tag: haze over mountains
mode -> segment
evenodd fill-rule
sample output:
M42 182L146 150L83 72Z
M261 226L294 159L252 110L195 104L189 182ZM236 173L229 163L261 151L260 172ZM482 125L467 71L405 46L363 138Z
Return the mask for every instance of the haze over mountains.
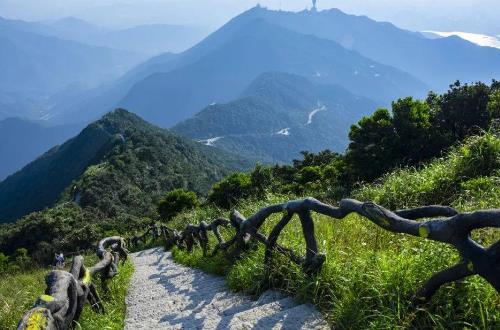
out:
M394 99L407 96L424 97L429 90L443 91L456 79L466 82L481 80L486 81L500 77L500 49L481 47L455 36L444 38L430 39L419 33L400 29L389 23L377 22L366 17L349 15L337 10L289 12L268 10L258 6L241 14L192 47L180 53L163 53L133 66L141 58L164 49L180 50L201 37L198 29L190 27L158 25L143 26L113 31L72 18L40 23L5 20L0 21L0 41L6 45L0 53L6 74L0 78L0 119L14 116L45 120L48 125L72 125L79 128L118 107L122 107L163 128L171 128L187 137L262 161L288 162L303 149L313 151L328 148L341 152L346 146L348 129L352 123L381 106L388 106ZM13 164L25 164L25 155L14 160ZM11 173L13 169L4 169L4 176Z
M57 101L58 94L62 91L69 94L73 91L97 87L102 83L118 77L140 61L143 57L131 52L102 47L91 46L38 33L39 29L37 24L0 19L0 70L2 74L0 78L0 119L10 116L28 117L34 119L43 119L48 113L52 103Z
M189 117L212 102L227 102L237 97L255 76L267 71L278 71L294 73L316 81L339 84L354 93L376 99L381 106L400 96L423 96L430 89L445 90L450 82L459 79L465 82L480 80L488 81L500 75L500 50L478 46L457 37L430 40L419 33L402 30L388 23L379 23L364 17L348 15L336 10L318 12L306 11L297 13L274 11L256 7L233 19L193 48L174 56L158 56L144 63L107 88L85 97L85 102L68 104L54 108L60 121L66 121L83 112L82 108L91 108L95 117L117 105L125 107L158 124L167 127ZM236 68L232 68L236 62L243 63Z

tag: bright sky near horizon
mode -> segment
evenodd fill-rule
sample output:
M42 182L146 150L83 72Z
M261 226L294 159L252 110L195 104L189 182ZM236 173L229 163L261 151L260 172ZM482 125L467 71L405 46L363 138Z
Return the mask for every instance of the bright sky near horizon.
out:
M233 16L259 3L268 8L298 11L312 6L312 0L0 0L0 16L28 20L44 20L72 16L84 19L97 24L111 26L128 26L151 23L183 24L204 26L212 28L220 26ZM367 15L375 19L390 21L401 27L416 30L461 31L494 34L500 34L500 1L495 0L333 0L318 0L319 10L336 7L349 13Z

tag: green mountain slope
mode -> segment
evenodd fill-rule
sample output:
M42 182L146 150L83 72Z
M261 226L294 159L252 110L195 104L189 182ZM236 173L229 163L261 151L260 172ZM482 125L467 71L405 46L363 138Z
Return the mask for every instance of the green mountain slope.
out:
M82 207L90 206L98 208L105 214L113 217L125 212L145 216L154 211L151 201L163 193L174 188L183 187L201 193L206 192L213 183L236 168L240 168L245 164L218 150L192 142L149 124L138 117L124 110L116 110L106 115L100 120L89 125L79 135L60 146L54 148L15 174L0 183L0 220L11 221L29 213L54 205L60 199L62 191L66 190L62 198L63 202L74 201Z
M348 144L348 131L352 123L369 114L376 108L376 103L366 98L359 97L338 86L315 84L300 76L276 72L269 72L261 75L250 84L240 99L224 104L212 104L192 118L178 124L172 130L196 140L242 155L267 162L288 162L299 157L302 150L315 152L328 149L343 152Z

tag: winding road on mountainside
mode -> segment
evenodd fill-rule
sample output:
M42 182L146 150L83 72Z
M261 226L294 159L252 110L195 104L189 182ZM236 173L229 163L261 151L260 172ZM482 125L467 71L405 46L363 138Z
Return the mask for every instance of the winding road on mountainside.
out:
M126 299L127 307L127 314L125 324L125 330L140 329L291 329L329 329L328 325L319 312L310 304L299 304L294 299L276 291L266 291L256 300L244 295L230 292L226 286L224 278L207 274L199 270L185 267L174 263L170 252L165 252L161 247L136 253L130 255L135 267L135 272L132 279Z

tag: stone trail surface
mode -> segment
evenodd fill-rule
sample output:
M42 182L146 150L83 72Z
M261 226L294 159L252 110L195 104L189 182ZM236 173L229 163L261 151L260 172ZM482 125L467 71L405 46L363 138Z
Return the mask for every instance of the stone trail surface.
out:
M299 304L292 298L275 291L266 291L256 301L245 295L229 292L222 277L207 274L200 270L188 268L174 263L170 252L165 252L160 247L131 254L131 258L135 266L135 271L126 297L127 313L125 323L125 330L146 329L329 329L328 325L319 312L310 304Z

